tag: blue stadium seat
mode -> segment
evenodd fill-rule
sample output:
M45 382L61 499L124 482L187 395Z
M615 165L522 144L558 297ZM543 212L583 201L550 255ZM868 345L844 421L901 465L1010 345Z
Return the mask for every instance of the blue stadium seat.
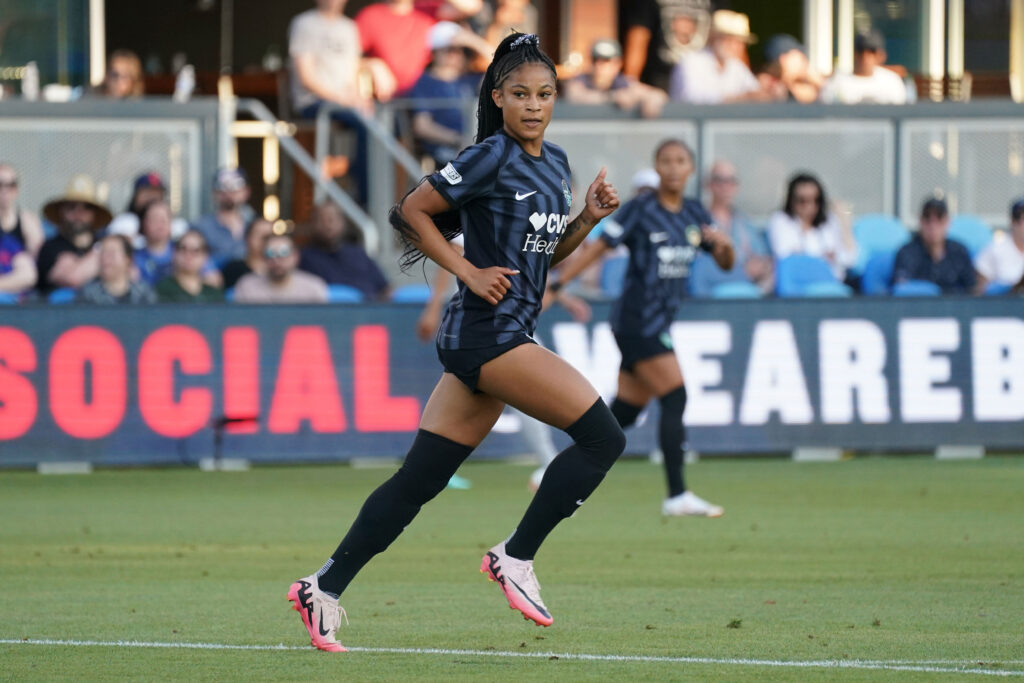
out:
M859 274L863 273L871 257L879 253L894 253L910 239L910 233L904 225L896 218L881 214L868 214L858 218L853 227L854 236L858 246L858 263L853 267L854 272Z
M962 243L969 251L972 259L977 256L980 251L992 241L993 235L991 228L978 217L969 215L957 215L951 221L948 238Z
M824 282L837 282L829 264L823 259L802 254L794 254L778 261L776 272L776 294L781 297L796 297L805 296L805 289L813 283Z
M628 264L628 256L614 256L606 259L602 265L600 277L600 286L603 294L609 298L618 298L621 294L623 289L625 276Z
M921 280L907 280L895 284L893 288L892 295L900 297L922 297L937 296L941 295L941 290L939 286L931 281Z
M235 292L234 287L224 289L224 297L226 302L235 302Z
M19 300L18 296L14 294L4 292L0 292L0 305L9 304L17 304Z
M983 295L990 296L1000 296L1008 293L1012 289L1012 285L1002 283L992 282L987 285Z
M66 287L53 290L48 296L48 302L51 304L68 304L74 302L76 295L76 291L72 288Z
M804 288L803 296L807 297L828 298L848 298L852 296L852 289L839 281L828 281L812 282Z
M363 294L360 289L346 285L341 285L336 284L332 285L328 285L328 303L358 303L364 300Z
M871 256L864 267L860 285L862 293L866 295L886 295L890 293L890 284L892 279L895 257L895 252L878 252Z
M761 290L751 282L741 281L731 281L717 284L713 288L711 294L712 298L721 299L754 299L761 298L762 294Z
M391 297L393 302L400 303L425 303L430 300L431 292L430 286L424 283L411 283L399 287L395 289Z

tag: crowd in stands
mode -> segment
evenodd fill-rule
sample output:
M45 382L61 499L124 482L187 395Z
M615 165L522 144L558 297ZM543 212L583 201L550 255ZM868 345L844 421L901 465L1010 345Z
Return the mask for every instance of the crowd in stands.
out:
M42 206L43 220L19 204L17 167L0 162L0 299L129 303L222 301L257 302L387 301L394 290L362 245L362 235L332 203L315 207L307 244L282 233L251 208L249 180L241 169L221 168L211 184L212 213L188 218L173 215L161 174L149 170L135 178L129 205L116 217L98 198L91 177L73 176L65 193ZM960 244L957 229L972 222L951 217L946 203L938 196L925 202L914 234L890 217L854 217L843 203L828 198L824 184L810 172L795 175L766 225L758 225L736 204L742 181L734 164L718 159L707 167L704 199L719 229L730 234L737 254L734 269L723 272L710 258L698 257L688 278L692 296L882 293L992 293L1024 289L1024 200L1013 204L1009 233ZM461 103L473 97L493 45L511 30L536 31L538 11L526 0L389 0L370 4L350 19L345 14L346 0L316 0L315 6L295 16L289 28L291 112L309 118L325 103L341 106L331 114L356 134L350 177L356 198L365 203L367 189L365 116L377 105L397 97L413 99L411 122L418 152L439 167L457 155L471 126ZM610 104L649 117L659 117L668 101L708 104L754 101L901 104L909 98L902 71L886 66L885 37L873 30L855 36L853 71L823 78L812 70L805 47L791 35L775 35L760 41L745 14L714 7L710 0L632 0L621 5L622 43L609 36L592 43L588 67L559 64L563 98L579 104ZM142 64L134 53L120 49L110 55L106 77L95 96L131 98L143 94ZM750 49L761 42L764 60L756 74L751 68ZM593 289L612 294L614 279L596 275ZM635 183L635 191L651 191L649 171L644 185Z

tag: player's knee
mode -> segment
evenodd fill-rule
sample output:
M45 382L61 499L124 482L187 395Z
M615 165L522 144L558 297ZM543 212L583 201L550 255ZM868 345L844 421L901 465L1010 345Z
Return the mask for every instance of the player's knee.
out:
M626 437L617 420L603 400L599 398L580 418L565 430L571 436L589 461L601 470L606 471L610 468L625 449Z
M685 410L687 399L687 394L685 386L680 386L659 398L662 414L666 414L682 416Z
M452 476L461 464L472 453L472 447L456 443L447 438L424 430L420 430L402 466L395 475L395 479L399 486L403 497L407 502L417 505L423 505L444 490Z
M643 410L643 406L638 406L624 401L617 397L613 401L610 409L618 424L624 429L634 424Z

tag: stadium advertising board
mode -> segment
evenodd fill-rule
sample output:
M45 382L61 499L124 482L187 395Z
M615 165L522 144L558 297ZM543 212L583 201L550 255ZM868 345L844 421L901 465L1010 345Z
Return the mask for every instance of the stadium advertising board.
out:
M84 460L99 464L190 463L213 453L213 422L232 419L224 428L223 455L260 461L325 460L401 455L409 444L423 406L441 371L432 347L413 340L418 308L407 306L182 306L141 308L9 308L0 325L0 465L23 466L49 460ZM690 444L702 453L785 452L800 446L882 450L929 450L940 444L975 444L1002 449L1024 446L1024 324L1019 300L992 298L689 302L671 332L685 375L690 399L686 415ZM619 358L603 306L597 306L594 324L578 324L556 310L543 315L537 337L578 367L608 399L614 392ZM478 452L485 457L523 453L516 415L507 413ZM644 452L654 447L654 422L649 416L629 432L629 452Z

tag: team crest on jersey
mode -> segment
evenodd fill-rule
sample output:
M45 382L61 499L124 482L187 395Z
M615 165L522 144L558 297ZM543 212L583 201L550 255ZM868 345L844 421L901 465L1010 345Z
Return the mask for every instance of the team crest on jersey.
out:
M450 185L455 185L461 182L463 178L450 162L440 171L440 175L447 180Z
M571 209L573 194L572 196L572 191L565 179L562 179L561 182L563 194L566 200L567 204L567 210Z
M692 224L685 227L685 236L689 244L694 247L698 247L702 241L702 234L701 229L696 225Z

